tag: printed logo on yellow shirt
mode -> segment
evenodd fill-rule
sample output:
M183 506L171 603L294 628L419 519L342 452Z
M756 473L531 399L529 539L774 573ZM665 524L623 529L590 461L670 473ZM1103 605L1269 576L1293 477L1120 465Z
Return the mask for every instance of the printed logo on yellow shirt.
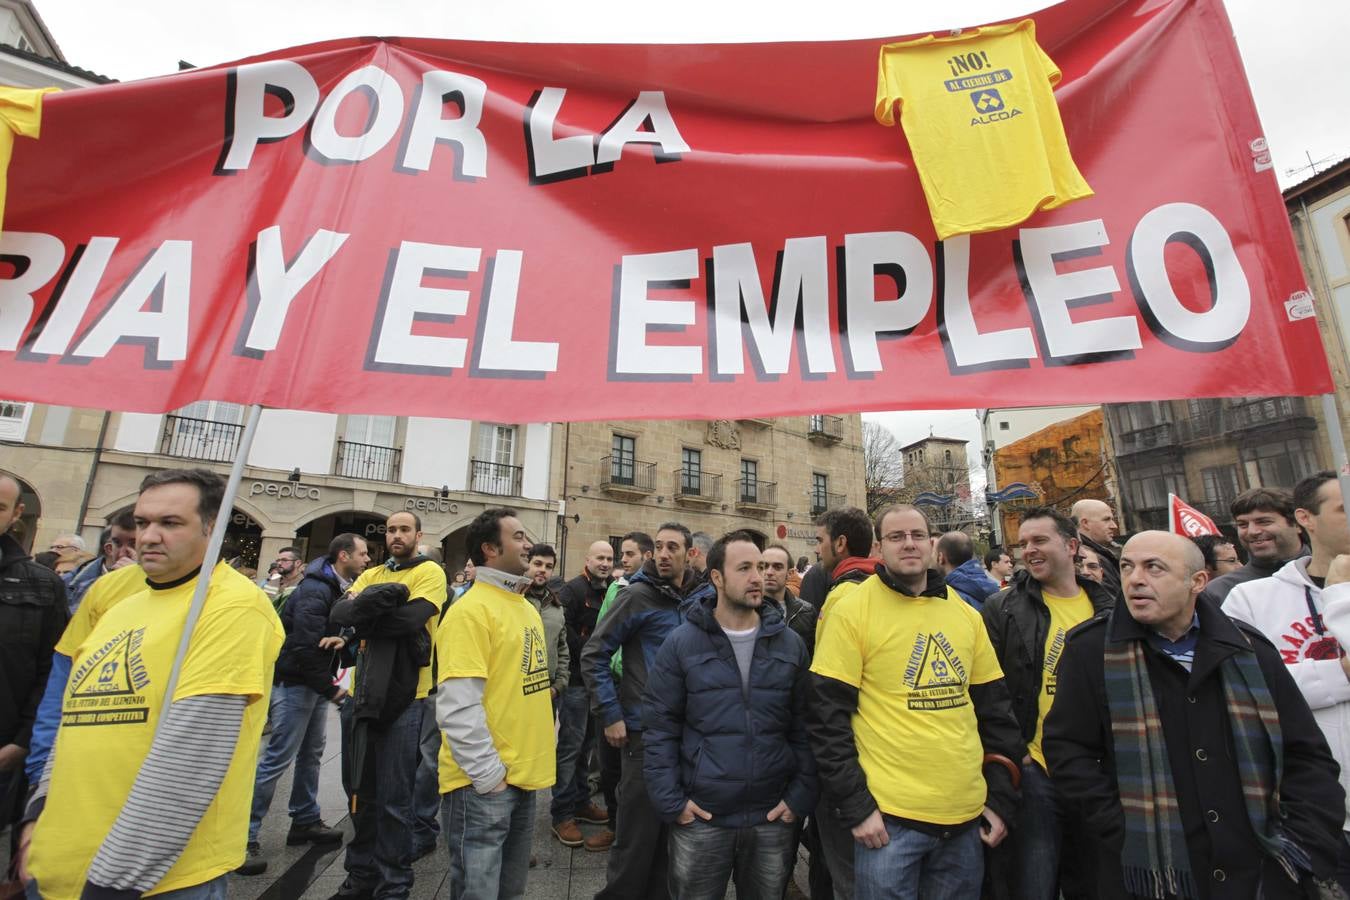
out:
M968 700L965 688L967 673L952 645L942 632L918 633L904 673L904 682L911 692L908 699L908 708L912 710L939 710L956 708L967 705Z
M545 637L531 625L524 628L522 661L521 670L523 675L522 684L522 693L527 696L550 687L550 677Z
M107 725L147 722L149 714L149 703L143 691L151 682L140 652L145 633L145 627L132 630L123 630L86 658L72 676L70 691L63 710L62 724L66 726Z
M969 97L976 113L969 123L973 127L1008 120L1024 114L1020 108L1007 109L1002 93L992 85L1006 83L1014 80L1011 71L1005 68L985 73L945 80L943 85L949 93L971 92ZM947 62L953 76L966 72L983 69L991 65L987 50L950 57Z
M1058 664L1064 648L1067 635L1063 629L1057 629L1048 643L1046 650L1043 669L1044 689L1048 697L1056 695Z

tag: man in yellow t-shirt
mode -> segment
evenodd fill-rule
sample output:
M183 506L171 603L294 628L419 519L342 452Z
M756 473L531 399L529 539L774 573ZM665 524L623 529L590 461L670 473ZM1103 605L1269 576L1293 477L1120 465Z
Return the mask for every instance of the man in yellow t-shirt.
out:
M894 125L897 106L939 239L1016 226L1041 209L1052 209L1093 194L1072 159L1052 88L1062 77L1059 69L1037 44L1033 19L1016 23L971 29L954 36L928 36L915 40L884 45L880 51L875 118L884 125Z
M1086 829L1075 826L1068 807L1055 793L1041 748L1044 721L1054 702L1059 664L1067 633L1080 623L1110 609L1115 598L1102 584L1076 575L1075 556L1079 549L1075 522L1055 509L1037 506L1022 513L1018 541L1026 569L1015 576L1011 587L987 599L983 614L986 628L1005 674L1023 739L1028 743L1028 755L1022 759L1022 804L1015 846L998 864L1016 865L1017 872L1004 878L1017 884L1016 897L1054 900L1062 886L1068 896L1085 896L1094 892L1071 863L1093 851L1073 844Z
M146 587L108 608L73 652L72 669L63 700L62 721L47 769L24 818L37 820L30 846L20 849L19 868L37 881L30 889L48 900L149 895L191 888L223 891L226 874L242 862L253 777L275 659L284 637L279 620L259 588L224 564L217 565L172 698L164 693L225 485L216 473L198 469L159 471L144 479L135 510L138 549Z
M530 582L527 573L531 544L514 509L498 508L484 511L467 527L466 546L477 572L473 586L447 611L436 637L440 681L435 698L438 723L444 739L440 757L443 826L450 848L449 896L454 900L469 897L519 898L525 895L534 818L535 791L554 785L556 770L548 649L541 615L523 595Z
M435 724L424 716L433 684L431 661L419 669L414 699L392 722L365 733L362 772L355 772L354 738L359 704L350 701L341 708L344 760L344 784L349 794L357 796L352 817L354 834L346 849L344 864L348 875L335 896L339 898L362 898L370 896L407 896L414 882L413 861L434 848L437 833L418 835L425 825L420 814L426 802L434 806L437 799L434 778L423 779L425 726ZM447 601L447 581L442 566L416 550L423 536L420 518L412 512L398 512L388 517L385 524L386 563L366 569L349 588L347 596L357 597L370 587L399 583L408 589L408 602L425 601L434 607L425 620L428 644L433 638L437 620ZM338 623L347 600L334 606L333 621ZM319 646L341 646L340 638L326 638ZM353 674L353 684L358 684L360 666ZM353 701L360 700L361 689L354 689ZM433 808L429 828L436 827ZM361 792L363 784L374 791ZM424 785L425 797L417 788ZM433 726L429 737L436 738Z
M835 603L826 635L818 644L811 670L813 698L808 711L809 736L827 798L856 841L853 880L858 895L892 896L896 885L918 885L923 897L943 900L978 896L983 872L982 843L995 847L1007 834L1005 823L1016 809L1017 795L1009 769L1024 751L1000 669L979 614L950 589L933 565L933 543L926 515L915 507L900 505L882 509L875 522L883 560L873 576ZM1008 760L1008 765L983 765L986 752Z

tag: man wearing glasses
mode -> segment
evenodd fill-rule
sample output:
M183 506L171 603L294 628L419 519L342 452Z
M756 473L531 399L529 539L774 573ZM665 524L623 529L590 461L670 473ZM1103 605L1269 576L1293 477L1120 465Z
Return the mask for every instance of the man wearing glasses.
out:
M74 614L84 596L97 578L111 571L136 564L136 535L134 517L129 509L113 517L108 527L104 529L100 541L100 555L64 576L70 615ZM51 549L59 550L54 543Z

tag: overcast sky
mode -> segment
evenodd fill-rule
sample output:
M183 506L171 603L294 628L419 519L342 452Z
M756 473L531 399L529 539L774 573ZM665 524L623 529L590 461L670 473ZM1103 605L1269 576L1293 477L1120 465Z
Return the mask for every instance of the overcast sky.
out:
M878 37L968 26L1024 14L1050 4L1033 0L951 0L931 4L840 0L824 3L778 3L766 17L764 4L703 0L657 4L618 0L458 0L442 3L419 0L239 0L217 4L162 0L126 0L94 3L89 0L33 0L69 62L124 81L174 72L180 59L203 66L324 39L370 34L496 40L682 42L836 39ZM1309 177L1308 158L1323 164L1350 155L1350 116L1346 115L1345 59L1350 38L1350 3L1340 0L1230 0L1227 5L1282 187ZM904 444L930 433L973 440L972 457L977 456L979 429L972 410L931 413L895 413L870 416L886 423Z

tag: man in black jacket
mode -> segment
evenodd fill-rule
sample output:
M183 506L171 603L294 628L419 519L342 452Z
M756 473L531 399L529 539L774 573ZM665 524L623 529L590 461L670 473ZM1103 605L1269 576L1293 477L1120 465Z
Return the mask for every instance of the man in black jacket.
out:
M1074 503L1070 514L1077 526L1077 536L1081 545L1094 551L1101 560L1103 575L1103 583L1113 596L1120 593L1119 548L1113 541L1119 529L1110 506L1103 501L1095 499L1083 499Z
M1057 788L1081 803L1087 824L1102 843L1095 897L1290 898L1312 896L1289 876L1331 878L1342 843L1343 793L1328 745L1279 653L1258 631L1224 616L1217 604L1200 595L1207 582L1201 551L1183 536L1153 531L1134 536L1121 552L1121 571L1125 594L1109 615L1096 618L1071 633L1061 664L1058 695L1045 724L1044 749Z
M1044 719L1056 696L1057 669L1067 633L1082 622L1111 608L1115 599L1102 585L1076 575L1074 559L1079 545L1074 522L1051 507L1035 507L1022 514L1018 538L1026 570L1016 573L1011 587L988 598L981 614L1005 677L1028 753L1021 761L1021 810L1013 847L1004 848L1010 859L991 860L991 865L1011 864L1015 853L1017 877L1000 879L1003 883L1014 882L1012 895L1022 900L1053 900L1060 892L1060 861L1077 860L1077 852L1060 853L1067 839L1073 847L1073 815L1064 798L1058 796L1047 773L1041 742ZM1083 896L1067 871L1062 888L1070 899Z
M52 663L52 653L68 619L65 587L54 572L34 562L8 530L24 513L19 483L8 475L0 475L0 829L7 825L20 806L23 766L39 704Z
M763 597L777 607L787 627L799 635L806 647L809 659L814 650L816 629L817 611L812 605L795 596L787 586L787 576L792 564L790 551L781 543L772 543L764 548L760 568L763 579Z
M859 897L900 897L902 888L931 900L963 900L979 894L983 870L982 844L996 846L1005 837L1018 801L1012 773L1025 751L1003 677L981 617L932 569L933 549L928 518L914 506L899 505L882 510L875 523L883 560L875 575L835 601L812 663L812 696L807 715L808 732L828 804L855 839L854 884Z
M240 875L259 875L267 869L258 838L262 820L270 807L277 782L294 760L296 766L290 801L291 828L286 843L340 843L343 833L322 823L317 798L328 710L325 701L340 703L348 693L332 681L337 668L336 652L320 648L320 640L337 632L328 625L333 605L369 563L367 541L349 532L332 539L326 556L310 562L301 581L292 590L280 616L287 635L275 668L271 708L272 732L259 760L254 791L245 864L236 870Z

